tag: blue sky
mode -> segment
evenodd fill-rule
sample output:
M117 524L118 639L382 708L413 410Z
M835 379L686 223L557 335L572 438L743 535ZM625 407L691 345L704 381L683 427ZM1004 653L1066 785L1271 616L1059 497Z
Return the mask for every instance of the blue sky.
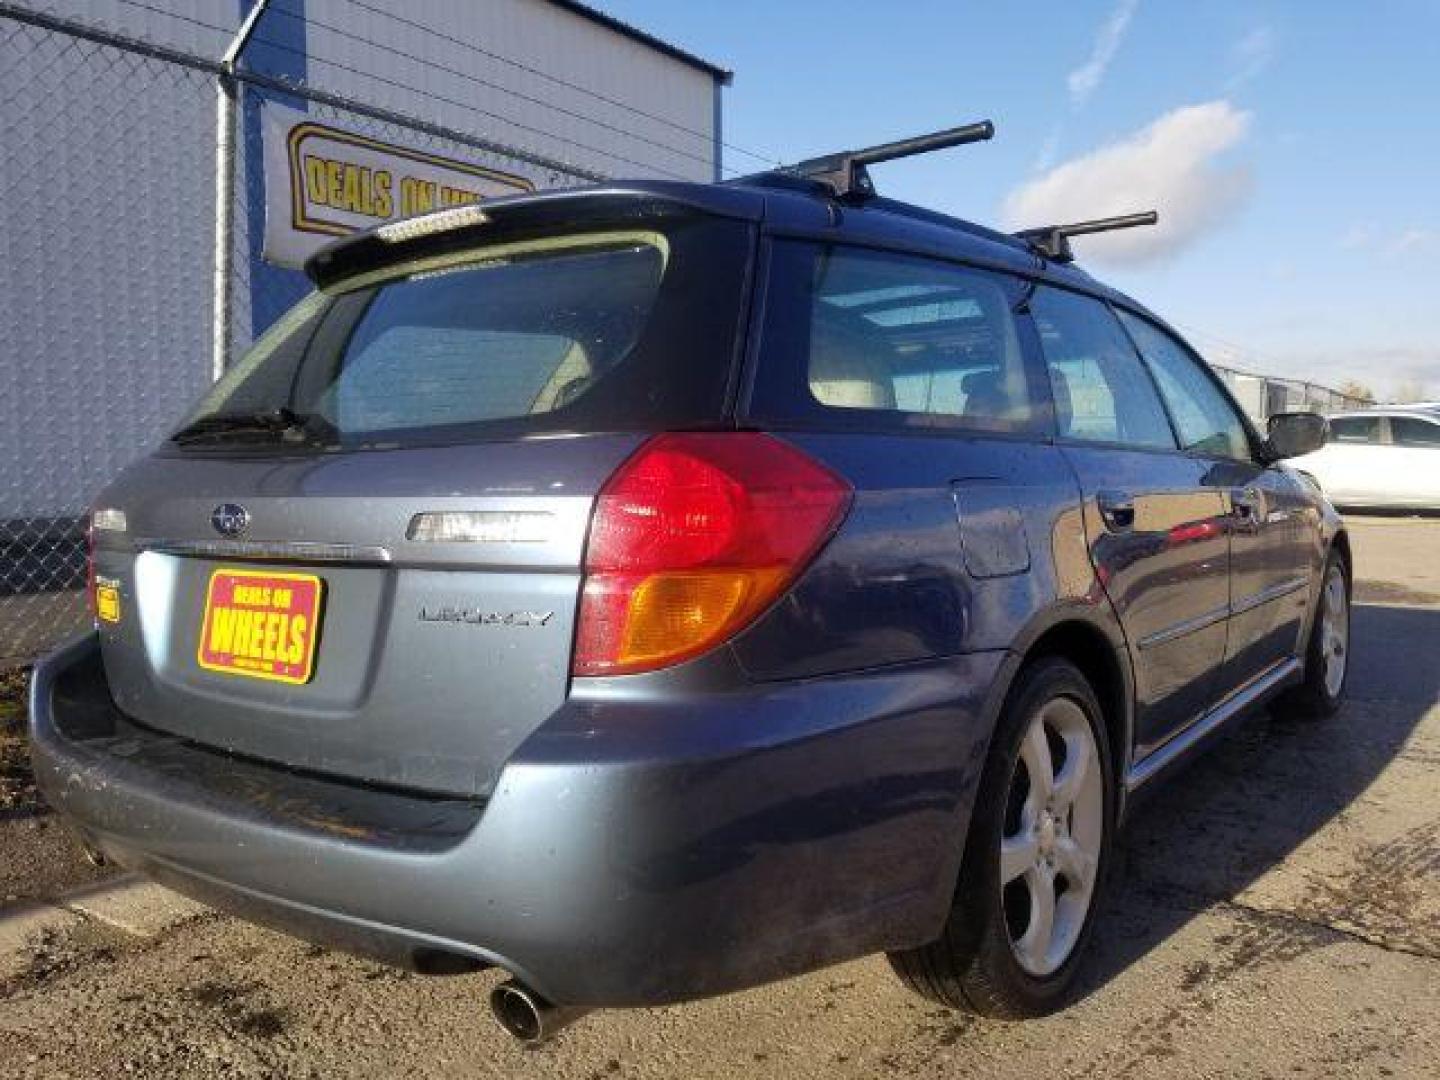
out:
M605 10L735 70L735 83L725 91L725 141L787 160L990 117L999 127L995 141L874 170L884 192L989 224L1011 225L1158 207L1162 230L1076 245L1086 266L1179 324L1215 362L1332 382L1354 376L1385 394L1419 385L1440 397L1440 4L1432 0L1379 0L1375 3L1140 0L873 3L730 0L723 4L644 0L600 0ZM731 149L726 164L747 171L760 163Z

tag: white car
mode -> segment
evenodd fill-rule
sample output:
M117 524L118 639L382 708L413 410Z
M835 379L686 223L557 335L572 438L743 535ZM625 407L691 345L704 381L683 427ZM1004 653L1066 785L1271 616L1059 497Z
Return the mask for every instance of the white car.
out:
M1327 444L1318 451L1292 459L1292 466L1313 476L1332 503L1338 507L1440 510L1440 412L1419 408L1389 408L1337 414L1329 418L1330 432Z

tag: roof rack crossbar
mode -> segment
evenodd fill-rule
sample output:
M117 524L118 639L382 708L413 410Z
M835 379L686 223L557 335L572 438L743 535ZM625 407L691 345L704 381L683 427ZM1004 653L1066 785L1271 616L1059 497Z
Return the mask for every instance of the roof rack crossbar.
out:
M1033 228L1017 231L1014 236L1029 243L1032 248L1053 261L1062 262L1073 262L1074 256L1068 237L1135 227L1153 225L1158 222L1158 213L1152 210L1144 212L1068 224Z
M779 171L817 181L829 186L837 197L866 197L874 194L875 190L866 167L873 164L990 139L994 134L994 125L990 120L975 123L856 150L844 151L805 160L796 164L782 167Z

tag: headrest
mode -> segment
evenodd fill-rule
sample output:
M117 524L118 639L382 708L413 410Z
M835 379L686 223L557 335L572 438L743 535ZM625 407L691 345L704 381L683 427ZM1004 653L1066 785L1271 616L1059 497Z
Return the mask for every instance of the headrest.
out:
M862 334L820 318L813 324L810 350L809 383L813 395L823 404L836 407L894 409L896 405L892 371L885 357L885 346L868 341Z
M1009 398L1005 392L1002 374L999 370L991 369L968 373L961 381L961 389L965 396L964 415L982 417L988 419L997 419L1005 417L1009 411Z

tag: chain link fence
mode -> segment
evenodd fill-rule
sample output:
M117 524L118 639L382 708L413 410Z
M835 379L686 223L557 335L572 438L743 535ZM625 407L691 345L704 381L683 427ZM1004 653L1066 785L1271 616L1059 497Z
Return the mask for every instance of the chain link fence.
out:
M1306 381L1259 375L1211 362L1211 367L1219 374L1249 417L1263 428L1268 417L1282 412L1309 411L1327 414L1374 405L1373 401Z
M87 625L85 517L93 494L180 418L212 381L214 351L217 99L224 74L219 61L70 20L52 13L0 1L0 292L0 592L0 668L25 663ZM327 92L323 86L295 84L242 71L236 72L231 234L225 249L229 299L224 354L233 358L307 289L303 274L261 261L264 200L259 102L268 98L307 111L312 119L375 139L524 176L539 188L576 184L597 175L530 151Z
M208 380L213 171L213 85L205 73L0 15L0 234L0 451L6 464L0 478L0 661L24 661L86 623L84 514L89 497L202 391ZM134 138L139 119L169 131L176 157L162 161L155 140ZM163 184L163 200L136 189ZM184 262L184 273L163 272L162 266Z

